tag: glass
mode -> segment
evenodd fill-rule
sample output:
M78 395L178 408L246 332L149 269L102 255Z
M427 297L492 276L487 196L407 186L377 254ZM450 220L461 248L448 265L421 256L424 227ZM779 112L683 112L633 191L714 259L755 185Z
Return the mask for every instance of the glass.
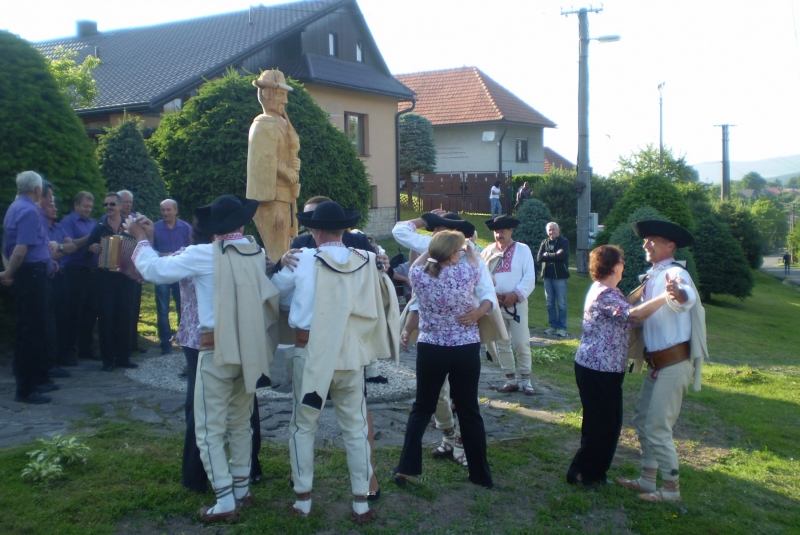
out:
M112 202L108 203L104 203L103 206L106 207L113 207L117 206L117 203L115 202Z

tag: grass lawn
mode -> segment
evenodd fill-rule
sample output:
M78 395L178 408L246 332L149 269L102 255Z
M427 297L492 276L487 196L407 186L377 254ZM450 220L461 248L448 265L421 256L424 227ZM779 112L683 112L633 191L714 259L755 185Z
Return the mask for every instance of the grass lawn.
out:
M245 512L241 523L201 533L525 533L764 534L800 533L800 355L800 330L793 324L800 305L800 291L758 272L753 296L744 301L718 296L706 305L711 362L705 365L703 391L688 393L675 433L680 456L683 503L658 505L639 502L634 493L617 486L587 490L566 485L564 475L579 441L580 413L571 363L578 340L566 340L534 352L536 380L563 394L564 404L538 407L556 416L549 423L533 417L524 438L490 443L489 458L497 486L491 492L471 486L455 463L424 460L424 476L399 489L387 477L399 454L398 448L377 448L376 461L383 494L376 506L379 517L372 525L356 528L348 520L350 501L345 454L333 447L318 451L313 516L307 519L290 518L284 511L293 496L286 482L289 474L287 447L265 443L261 454L265 481L255 489L256 507ZM200 533L196 510L213 501L212 495L198 496L180 488L181 438L158 426L129 422L109 422L88 409L86 419L74 425L92 450L88 465L66 468L67 477L49 485L26 483L19 478L31 446L0 450L0 533ZM629 422L642 377L629 375L625 382L626 422L611 475L635 475L638 470L637 443ZM575 275L568 284L569 329L572 334L580 333L580 313L589 280ZM538 287L529 301L531 327L546 329L543 290ZM155 338L155 318L151 293L143 301L142 333ZM491 238L483 223L487 216L466 216L475 223L483 242ZM390 240L380 242L392 256L397 245Z

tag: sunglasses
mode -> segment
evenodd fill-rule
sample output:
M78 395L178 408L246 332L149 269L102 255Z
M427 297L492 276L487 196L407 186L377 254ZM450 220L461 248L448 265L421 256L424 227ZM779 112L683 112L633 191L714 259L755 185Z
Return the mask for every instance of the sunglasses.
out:
M113 207L117 206L117 203L115 202L112 202L108 203L104 203L103 206L106 207Z

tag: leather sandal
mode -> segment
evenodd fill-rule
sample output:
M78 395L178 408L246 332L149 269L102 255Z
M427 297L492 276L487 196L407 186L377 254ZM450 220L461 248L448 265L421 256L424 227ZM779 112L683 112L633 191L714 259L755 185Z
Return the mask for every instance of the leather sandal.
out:
M362 514L358 514L353 511L351 514L351 521L357 525L365 525L369 523L373 520L376 515L376 511L373 509L369 509L366 513Z
M205 506L200 509L200 520L204 523L208 524L227 521L237 522L240 518L240 512L236 509L228 512L220 513L211 513L207 512L214 506Z
M501 393L511 393L519 391L519 384L507 383L503 386L497 388L497 391Z
M293 504L289 504L288 509L288 513L289 511L290 515L299 517L304 518L311 516L312 512L306 513L305 513L301 510L295 507L294 506Z
M235 499L236 507L239 509L245 509L251 507L254 503L254 497L252 492L248 492L243 498L239 499Z
M683 500L679 494L677 497L665 497L663 493L663 489L652 492L644 493L639 495L638 498L645 501L653 503L675 502L679 502Z
M522 387L522 391L524 395L532 396L537 394L536 393L536 392L532 385L528 383Z
M648 489L641 486L638 479L627 479L619 477L616 477L615 480L618 484L626 488L637 491L645 493L653 492Z
M440 459L438 458L452 457L453 453L453 445L447 442L444 441L431 451L431 455L435 458Z

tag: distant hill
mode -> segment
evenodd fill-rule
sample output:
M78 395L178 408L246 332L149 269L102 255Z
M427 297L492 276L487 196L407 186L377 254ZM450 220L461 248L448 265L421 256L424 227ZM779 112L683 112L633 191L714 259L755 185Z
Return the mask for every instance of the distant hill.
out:
M783 182L794 176L800 175L800 154L752 161L731 161L731 180L738 180L751 171L755 171L771 182L776 179ZM706 162L691 164L698 171L700 182L720 183L722 178L722 165L720 160L715 162Z

